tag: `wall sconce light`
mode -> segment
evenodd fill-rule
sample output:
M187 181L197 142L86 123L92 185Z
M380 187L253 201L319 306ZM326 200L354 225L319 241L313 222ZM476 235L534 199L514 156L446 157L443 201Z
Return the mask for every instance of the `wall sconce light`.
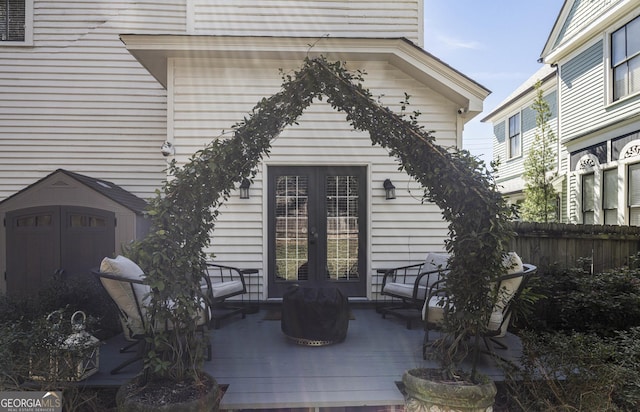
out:
M239 194L240 199L248 199L250 198L249 194L250 182L248 179L244 178L241 183L239 189L240 196Z
M383 184L383 186L385 190L386 195L386 199L389 200L396 199L395 187L391 181L390 179L386 179Z

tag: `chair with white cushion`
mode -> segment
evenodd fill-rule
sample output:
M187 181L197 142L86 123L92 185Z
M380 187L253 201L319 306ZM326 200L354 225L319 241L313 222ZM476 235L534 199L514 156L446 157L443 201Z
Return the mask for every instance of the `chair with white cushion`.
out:
M438 281L447 273L449 255L444 253L428 253L424 262L416 264L387 269L378 270L379 274L384 274L380 295L393 298L394 304L387 306L381 306L377 309L385 319L387 314L406 320L407 328L411 329L412 321L421 318L421 310L430 286Z
M510 322L512 310L512 303L517 299L531 277L537 270L536 266L529 264L523 264L519 256L514 252L509 252L503 259L504 274L499 277L495 286L498 291L498 298L495 304L485 333L481 337L490 352L489 340L506 350L506 345L494 339L505 337ZM437 328L442 324L446 311L452 312L456 309L449 304L446 286L438 287L446 282L446 279L442 279L431 287L423 304L422 317L424 324L423 356L426 358L429 341L429 331Z
M208 297L211 310L211 319L214 329L220 328L220 321L231 316L238 314L245 318L245 309L242 305L226 302L229 298L245 294L247 291L246 287L245 274L257 273L257 269L239 269L235 267L221 265L208 262L206 275L203 279L202 288L206 288L206 292Z
M123 334L126 339L133 342L138 342L138 349L135 356L126 360L111 370L111 374L115 374L127 366L143 358L148 348L146 343L148 322L150 322L147 310L152 292L151 287L145 283L143 270L134 262L122 255L115 258L106 257L102 260L99 270L94 269L91 272L98 277L103 287L117 306L123 328ZM207 338L206 329L210 319L209 309L203 300L202 309L197 324L201 333ZM207 344L207 360L211 359L211 346ZM133 345L130 345L120 350L124 352ZM166 327L171 328L170 324Z

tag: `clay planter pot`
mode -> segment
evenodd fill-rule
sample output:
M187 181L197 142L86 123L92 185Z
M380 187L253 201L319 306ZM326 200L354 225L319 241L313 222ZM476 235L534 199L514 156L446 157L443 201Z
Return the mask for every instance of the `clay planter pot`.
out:
M140 386L135 378L121 386L117 392L116 397L117 411L122 412L175 412L219 411L220 392L217 382L211 376L204 374L201 379L203 383L200 387L193 384L180 384L170 381L152 383L144 387Z
M430 411L464 411L483 412L492 411L497 391L495 384L489 379L486 383L476 384L464 382L442 381L439 377L439 372L427 369L418 368L406 371L402 379L406 392L406 408L407 412Z

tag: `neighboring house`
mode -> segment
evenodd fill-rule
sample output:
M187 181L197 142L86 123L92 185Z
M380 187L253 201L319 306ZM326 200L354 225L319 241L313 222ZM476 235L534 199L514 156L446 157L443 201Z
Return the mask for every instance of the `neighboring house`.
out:
M540 82L543 95L549 106L551 113L551 117L548 121L549 128L557 137L557 125L558 121L556 75L555 68L544 64L539 70L509 96L491 112L483 118L481 122L490 122L493 126L493 159L499 163L496 180L500 189L511 204L518 204L524 200L523 190L525 185L523 177L524 163L533 145L534 139L537 132L536 120L537 112L531 107L537 95L535 87L536 83ZM562 180L557 180L555 186L556 190L561 189Z
M560 177L564 177L562 197L562 212L569 223L628 225L640 225L640 3L634 0L588 1L566 0L562 8L541 54L541 61L556 68L556 78ZM518 171L512 170L509 175L515 175Z
M24 12L10 9L11 21L25 20L24 33L0 25L6 39L0 42L0 148L0 201L60 168L111 182L141 198L150 198L166 176L167 163L174 158L180 165L213 139L231 137L232 126L247 116L258 101L277 92L286 74L301 66L304 56L322 55L367 73L364 84L384 104L399 112L406 92L411 95L409 111L421 111L420 122L435 133L440 145L461 147L463 125L481 112L488 90L423 50L423 0L323 1L294 1L240 0L228 2L204 0L102 1L47 2L24 0ZM278 298L291 283L329 279L352 297L375 300L380 283L375 270L403 262L420 262L428 251L442 251L449 230L437 206L421 203L422 190L402 172L386 150L372 145L367 133L353 131L346 117L319 100L273 142L270 157L262 160L245 199L235 192L221 209L211 248L217 261L260 271L248 280L251 300ZM389 178L396 188L396 199L386 201L383 182ZM169 142L163 154L160 147Z

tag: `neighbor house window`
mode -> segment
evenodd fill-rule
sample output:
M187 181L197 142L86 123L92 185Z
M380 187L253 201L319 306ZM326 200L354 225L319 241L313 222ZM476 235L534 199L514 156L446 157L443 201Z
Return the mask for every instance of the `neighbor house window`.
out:
M595 182L595 177L594 173L591 173L582 175L582 220L583 224L595 224L595 218L594 214L595 208L594 196Z
M618 201L618 169L611 169L603 172L603 205L602 205L604 213L604 224L613 225L617 224L617 219L618 211L617 207Z
M612 33L611 38L611 63L613 74L613 100L616 101L623 97L640 91L640 17L637 17L621 28Z
M629 225L640 226L640 163L629 165L628 170L628 197L629 219Z
M521 132L520 113L517 114L509 118L509 158L517 157L521 155Z
M32 39L33 0L0 0L0 46L11 45L31 45Z

